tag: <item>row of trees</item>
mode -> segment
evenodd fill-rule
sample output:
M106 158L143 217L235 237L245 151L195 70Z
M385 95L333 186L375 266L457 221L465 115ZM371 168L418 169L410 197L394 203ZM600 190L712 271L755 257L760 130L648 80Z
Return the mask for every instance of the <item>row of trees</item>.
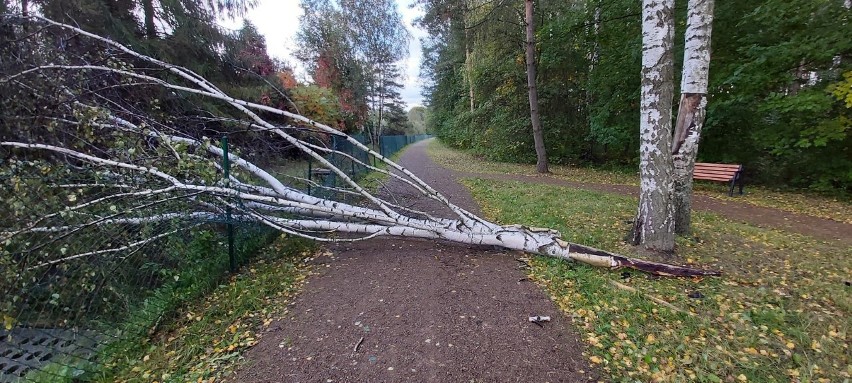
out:
M607 267L629 267L663 275L712 275L716 273L642 261L563 241L554 230L492 223L453 204L418 177L338 129L287 110L291 105L277 106L271 97L255 101L242 99L222 90L227 84L212 83L194 71L140 53L109 38L45 18L9 14L0 18L0 124L0 180L3 200L0 259L4 301L0 301L0 313L12 318L60 298L58 293L30 295L32 281L48 279L63 287L79 283L83 289L91 289L90 270L104 275L138 252L149 262L154 262L146 248L166 238L180 239L179 233L194 230L205 223L234 219L269 226L281 232L322 241L357 241L386 235L448 240L463 243L499 246ZM424 212L398 203L395 198L375 195L327 159L328 154L344 156L373 171L381 173L407 191L435 201L444 212ZM297 174L276 173L268 160L280 160L280 156L263 156L269 143L279 150L287 144L336 174L344 185L327 187ZM344 152L313 140L313 134L334 136L352 145ZM317 188L332 189L335 200L315 197L301 187L306 183ZM210 132L230 134L230 150L211 139ZM279 80L285 84L293 81L282 72ZM382 162L393 172L374 166ZM77 303L61 302L69 310Z
M497 160L532 162L535 144L532 132L526 64L535 62L538 107L544 146L549 162L636 165L639 161L640 133L639 129L642 49L642 3L625 0L536 1L534 19L525 20L525 2L504 0L420 0L425 12L420 24L430 33L424 41L425 57L422 73L428 82L425 93L432 109L431 123L436 133L451 145L472 149ZM852 43L847 37L852 31L848 1L799 1L765 0L756 2L726 2L716 5L712 39L713 55L709 70L706 117L698 159L710 162L745 163L746 176L752 181L846 192L852 185L852 166L849 95ZM671 40L674 52L684 52L688 2L680 1L671 8L673 20L677 20ZM681 82L682 54L673 56L673 83ZM534 61L526 58L524 46L534 39ZM674 103L673 108L699 101L693 96ZM531 37L526 34L526 25L535 26Z
M235 96L292 111L298 111L313 119L350 133L366 130L373 135L407 133L412 131L400 94L402 76L397 62L407 56L409 36L393 1L344 1L306 0L301 3L305 13L300 24L298 57L309 70L313 81L309 84L299 84L291 65L268 56L265 39L248 20L238 31L228 31L219 26L218 18L241 17L255 2L248 0L80 0L71 2L54 0L2 0L0 4L0 13L15 12L41 15L72 24L130 46L139 51L188 68L218 84ZM186 111L185 105L170 99L172 111ZM85 47L68 47L83 51Z
M378 137L384 134L400 134L410 130L401 94L403 76L399 63L409 55L408 47L410 36L394 1L388 0L302 0L301 5L303 11L297 36L298 47L296 56L305 66L317 86L329 89L336 95L343 112L343 123L349 131L358 131L363 127L373 142L377 142Z

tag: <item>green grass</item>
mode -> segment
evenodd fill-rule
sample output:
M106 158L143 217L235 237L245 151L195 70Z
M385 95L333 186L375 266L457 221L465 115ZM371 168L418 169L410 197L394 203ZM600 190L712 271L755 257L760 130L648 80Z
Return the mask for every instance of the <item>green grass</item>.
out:
M744 196L727 197L728 186L718 183L700 181L695 184L695 193L723 201L733 201L818 217L852 224L852 200L835 196L827 196L801 191L787 191L746 184ZM436 140L429 145L427 150L431 157L442 166L458 171L490 174L514 174L536 176L535 165L506 163L488 161L469 153L451 149ZM594 168L553 165L550 168L552 177L574 182L604 184L639 186L637 172L598 169Z
M228 375L236 365L242 352L256 343L259 328L286 314L285 302L297 292L307 274L305 260L312 256L314 250L310 241L281 237L263 250L253 262L214 287L210 293L191 301L187 301L159 323L149 333L120 342L106 351L104 365L100 372L90 378L95 381L112 382L152 382L212 381Z
M634 382L660 381L683 382L751 381L760 382L815 381L842 381L852 375L848 345L852 299L850 289L843 284L852 271L852 249L837 243L820 242L807 237L734 223L712 214L696 213L694 219L696 241L678 239L678 254L683 262L720 270L724 273L722 278L693 279L653 278L631 271L624 280L620 271L614 272L542 257L532 258L530 276L549 291L553 299L566 314L573 317L583 339L588 345L586 356L613 381ZM630 227L625 222L635 214L636 199L628 197L559 187L477 179L464 180L487 216L500 222L550 227L560 230L565 239L629 255L636 252L620 240ZM646 296L654 296L690 312L695 316L674 312L651 301ZM638 294L614 288L609 281L617 281L642 291ZM705 298L693 299L687 295L699 291Z
M447 147L438 140L435 140L427 147L427 151L434 161L443 166L458 171L477 173L508 174L517 174L531 176L538 176L535 164L523 164L489 161L470 153L456 150ZM550 165L551 176L557 178L575 182L615 184L622 185L639 185L636 172L597 169L593 168L556 165Z
M359 180L359 184L371 193L376 193L384 184L388 182L389 176L380 172L372 171L365 175ZM398 163L399 159L406 150L408 149L409 145L407 145L389 157L390 160ZM375 167L385 171L390 170L389 166L385 163L377 160Z

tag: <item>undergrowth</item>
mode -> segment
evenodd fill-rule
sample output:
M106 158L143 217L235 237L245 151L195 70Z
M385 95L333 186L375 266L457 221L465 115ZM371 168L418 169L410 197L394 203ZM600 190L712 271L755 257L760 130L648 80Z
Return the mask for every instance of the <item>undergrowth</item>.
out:
M185 381L212 382L232 372L242 352L256 343L258 338L257 330L285 314L284 303L296 293L307 274L305 261L313 256L313 245L305 240L290 238L281 235L261 251L251 262L236 273L215 283L212 287L184 297L193 299L180 299L180 305L146 334L112 345L106 352L103 372L94 377L95 381L112 382L181 382Z

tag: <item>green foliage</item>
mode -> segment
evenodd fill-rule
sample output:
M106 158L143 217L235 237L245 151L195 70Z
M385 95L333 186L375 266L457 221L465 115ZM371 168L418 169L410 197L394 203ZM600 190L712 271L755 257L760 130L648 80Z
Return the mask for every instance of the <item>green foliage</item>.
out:
M222 254L215 244L222 239L208 232L194 239L190 245L190 251L182 255L195 258L186 269L175 271L167 284L148 293L149 297L135 307L127 321L118 325L121 335L103 348L99 353L99 365L72 359L56 361L45 368L26 376L29 381L72 382L81 379L88 381L149 381L152 375L165 381L185 381L190 378L218 376L233 365L240 351L253 345L255 328L280 312L268 308L272 302L291 295L303 279L304 260L314 249L309 241L289 238L267 230L264 234L242 237L238 251L242 263L251 258L251 265L226 278L227 260L222 257L209 257L211 250ZM215 342L216 349L208 347Z
M698 160L744 164L749 182L811 188L842 193L852 187L852 143L849 132L850 85L849 74L852 30L848 11L840 1L766 0L755 2L717 2L714 21L708 112ZM562 1L536 1L539 106L547 151L553 162L632 165L637 161L641 43L640 2L624 0L603 2L594 0ZM465 2L449 0L423 0L427 14L421 22L431 34L426 43L422 73L429 79L425 94L432 112L429 127L450 146L469 149L496 160L526 163L534 161L524 67L522 26L516 25L519 3L485 3L465 9ZM686 8L684 1L677 10L676 62L681 62ZM474 110L470 111L470 79L473 83Z
M341 105L346 127L349 131L358 131L366 124L377 125L386 103L399 98L398 90L402 86L397 82L402 77L398 67L395 63L408 55L408 40L409 36L395 2L387 0L365 2L328 0L301 0L303 12L296 38L298 48L295 55L306 66L316 85L331 89L337 96ZM371 134L376 140L380 129L373 128Z
M306 86L298 86L290 90L291 94L291 98L303 115L313 120L342 130L344 127L342 123L342 113L337 98L329 88L325 88L314 85L308 85Z
M413 125L409 120L407 114L400 103L393 102L386 104L383 112L384 114L383 119L386 125L382 132L385 135L407 135L416 134Z
M717 8L717 19L714 26L713 57L711 64L711 90L706 130L699 159L745 163L748 177L754 180L827 190L847 190L852 184L852 157L848 124L848 108L829 93L843 86L840 74L849 69L848 55L852 46L846 37L852 31L847 20L848 12L840 2L787 2L770 0L757 3L725 3Z
M423 134L428 132L427 124L428 114L429 112L427 108L420 106L415 106L410 109L407 113L408 120L412 125L412 134Z

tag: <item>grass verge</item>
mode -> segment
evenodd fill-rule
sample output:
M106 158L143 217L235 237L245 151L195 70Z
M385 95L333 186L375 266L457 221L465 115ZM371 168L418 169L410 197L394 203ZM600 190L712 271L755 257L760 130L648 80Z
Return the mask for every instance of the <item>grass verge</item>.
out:
M685 263L694 263L724 271L721 278L697 279L650 278L644 274L613 272L541 257L531 259L530 277L545 287L562 311L573 318L589 348L586 356L615 382L722 382L844 381L852 376L848 338L852 310L852 291L845 283L852 270L852 249L835 243L820 242L807 237L730 222L714 214L698 213L693 216L697 241L678 240L679 255ZM635 213L636 199L629 197L560 187L478 179L464 180L488 218L503 222L560 229L565 239L625 254L632 254L634 250L620 240L629 228L625 222ZM648 295L661 299L692 314L677 313L650 300ZM637 289L641 293L634 293L613 287L613 280Z
M239 359L241 352L257 342L257 330L262 325L266 325L285 314L283 302L290 299L298 290L307 274L305 260L312 255L313 249L310 242L281 236L261 251L251 263L213 288L210 293L193 301L186 301L145 336L129 339L114 345L108 350L102 371L91 380L107 382L169 382L174 381L213 382L230 373Z
M746 185L744 196L727 197L728 187L720 183L699 181L695 185L695 193L716 199L743 203L838 221L852 224L852 200L798 191L784 191L753 185ZM434 161L443 166L460 172L492 174L513 174L531 176L537 176L534 164L517 164L488 161L469 153L451 149L436 140L429 145L427 150ZM554 178L575 182L601 184L639 186L639 181L636 172L610 170L587 167L577 167L554 165L549 167Z

